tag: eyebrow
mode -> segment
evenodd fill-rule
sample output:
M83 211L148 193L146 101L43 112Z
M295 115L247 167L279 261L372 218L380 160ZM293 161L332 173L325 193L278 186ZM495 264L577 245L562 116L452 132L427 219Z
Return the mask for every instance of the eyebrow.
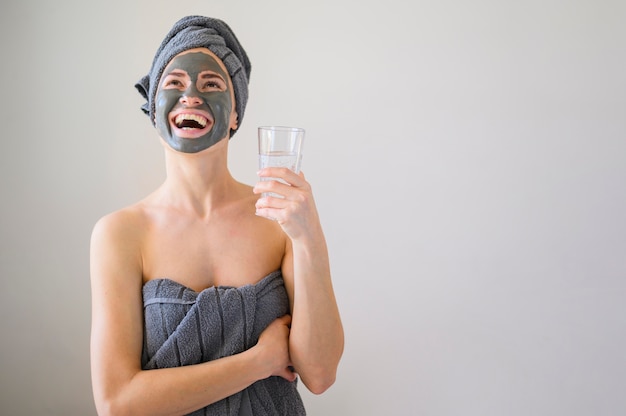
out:
M225 82L224 78L219 74L214 72L207 72L205 71L200 74L198 78L201 79L219 78L220 79Z
M164 75L184 76L183 77L188 75L186 71L179 69L174 69L169 72Z

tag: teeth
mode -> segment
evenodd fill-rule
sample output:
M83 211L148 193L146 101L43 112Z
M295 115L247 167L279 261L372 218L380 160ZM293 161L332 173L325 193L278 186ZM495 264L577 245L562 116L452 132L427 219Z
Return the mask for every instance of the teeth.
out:
M207 119L204 117L199 115L193 114L179 114L175 119L175 123L178 125L187 120L197 122L203 128L205 127L207 123Z

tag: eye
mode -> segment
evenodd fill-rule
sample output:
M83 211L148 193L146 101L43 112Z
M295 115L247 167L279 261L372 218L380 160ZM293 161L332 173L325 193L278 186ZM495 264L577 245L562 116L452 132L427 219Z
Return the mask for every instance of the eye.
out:
M163 79L162 84L162 88L167 89L176 89L181 90L185 88L186 82L184 74L175 73L171 73L166 75Z
M226 91L226 84L222 78L214 74L210 73L208 74L203 74L199 77L198 82L198 87L200 91L207 92Z
M165 87L172 87L174 88L183 86L183 84L180 80L176 79L166 79L166 80L163 85Z
M221 88L221 85L217 82L213 81L209 81L204 84L204 88L209 89L217 88Z

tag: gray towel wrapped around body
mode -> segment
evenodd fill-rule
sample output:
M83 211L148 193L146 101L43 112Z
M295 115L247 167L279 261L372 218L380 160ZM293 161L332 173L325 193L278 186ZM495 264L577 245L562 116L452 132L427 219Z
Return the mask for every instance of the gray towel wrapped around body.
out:
M197 292L170 279L157 279L148 281L143 288L145 330L142 360L142 368L146 370L190 365L209 361L243 352L256 344L261 333L271 322L289 312L289 303L281 272L277 271L267 276L256 284L239 287L213 287ZM251 414L272 416L281 415L305 415L304 407L295 382L290 382L280 377L270 377L253 384L243 391L196 411L191 415L219 415L238 416Z

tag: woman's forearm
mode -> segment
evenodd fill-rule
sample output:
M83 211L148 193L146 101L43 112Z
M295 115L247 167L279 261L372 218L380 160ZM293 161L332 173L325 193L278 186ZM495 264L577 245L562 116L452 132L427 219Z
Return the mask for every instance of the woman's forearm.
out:
M319 395L334 383L337 367L343 351L344 341L343 329L331 280L328 256L325 241L320 237L317 241L306 244L293 243L293 278L294 292L291 331L289 344L291 359L296 370L309 390Z
M255 355L255 351L251 349L240 354L205 363L182 367L139 371L126 383L113 391L107 396L95 397L99 415L170 415L190 413L238 392L265 376Z

